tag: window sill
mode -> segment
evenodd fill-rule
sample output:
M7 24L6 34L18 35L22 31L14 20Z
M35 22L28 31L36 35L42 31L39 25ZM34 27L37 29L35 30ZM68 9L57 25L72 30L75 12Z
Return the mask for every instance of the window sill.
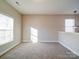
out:
M2 40L1 42L0 40L0 46L1 46L8 43L12 42L14 40L8 40L10 41L6 40Z

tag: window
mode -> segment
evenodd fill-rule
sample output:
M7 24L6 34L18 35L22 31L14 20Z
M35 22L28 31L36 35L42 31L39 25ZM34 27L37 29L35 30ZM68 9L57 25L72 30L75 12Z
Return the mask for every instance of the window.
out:
M74 29L75 24L75 20L73 19L66 19L65 22L65 32L75 32L75 27Z
M0 45L13 41L13 18L11 18L7 16L0 14Z
M31 27L31 40L33 43L37 43L38 41L38 30L34 28Z

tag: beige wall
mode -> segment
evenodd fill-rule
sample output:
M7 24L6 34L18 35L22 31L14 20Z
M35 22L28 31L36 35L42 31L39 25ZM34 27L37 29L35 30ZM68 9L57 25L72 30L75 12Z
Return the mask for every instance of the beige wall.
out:
M23 18L23 41L26 42L30 42L30 28L32 27L38 30L38 36L39 42L57 42L58 40L58 31L64 31L64 23L65 19L74 18L74 16L72 15L24 15Z
M0 13L8 16L14 18L14 41L0 46L0 55L1 55L7 51L14 46L20 43L21 41L21 16L18 12L5 2L5 0L0 0Z

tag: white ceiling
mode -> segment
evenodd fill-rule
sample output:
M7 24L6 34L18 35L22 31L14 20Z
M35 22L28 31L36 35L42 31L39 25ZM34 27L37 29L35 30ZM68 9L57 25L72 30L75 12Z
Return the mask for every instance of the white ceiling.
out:
M77 14L79 14L79 4L79 0L5 0L17 10L21 13L24 14L73 14L73 11L76 10L78 11ZM16 1L19 2L19 5L16 4Z

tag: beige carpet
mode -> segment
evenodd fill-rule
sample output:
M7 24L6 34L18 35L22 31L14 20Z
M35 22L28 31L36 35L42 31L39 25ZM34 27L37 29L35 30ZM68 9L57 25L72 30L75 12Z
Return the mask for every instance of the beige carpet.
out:
M21 44L10 51L4 55L5 56L0 57L0 59L79 59L79 57L74 54L68 50L58 43L35 43L37 44L29 43L23 43Z

